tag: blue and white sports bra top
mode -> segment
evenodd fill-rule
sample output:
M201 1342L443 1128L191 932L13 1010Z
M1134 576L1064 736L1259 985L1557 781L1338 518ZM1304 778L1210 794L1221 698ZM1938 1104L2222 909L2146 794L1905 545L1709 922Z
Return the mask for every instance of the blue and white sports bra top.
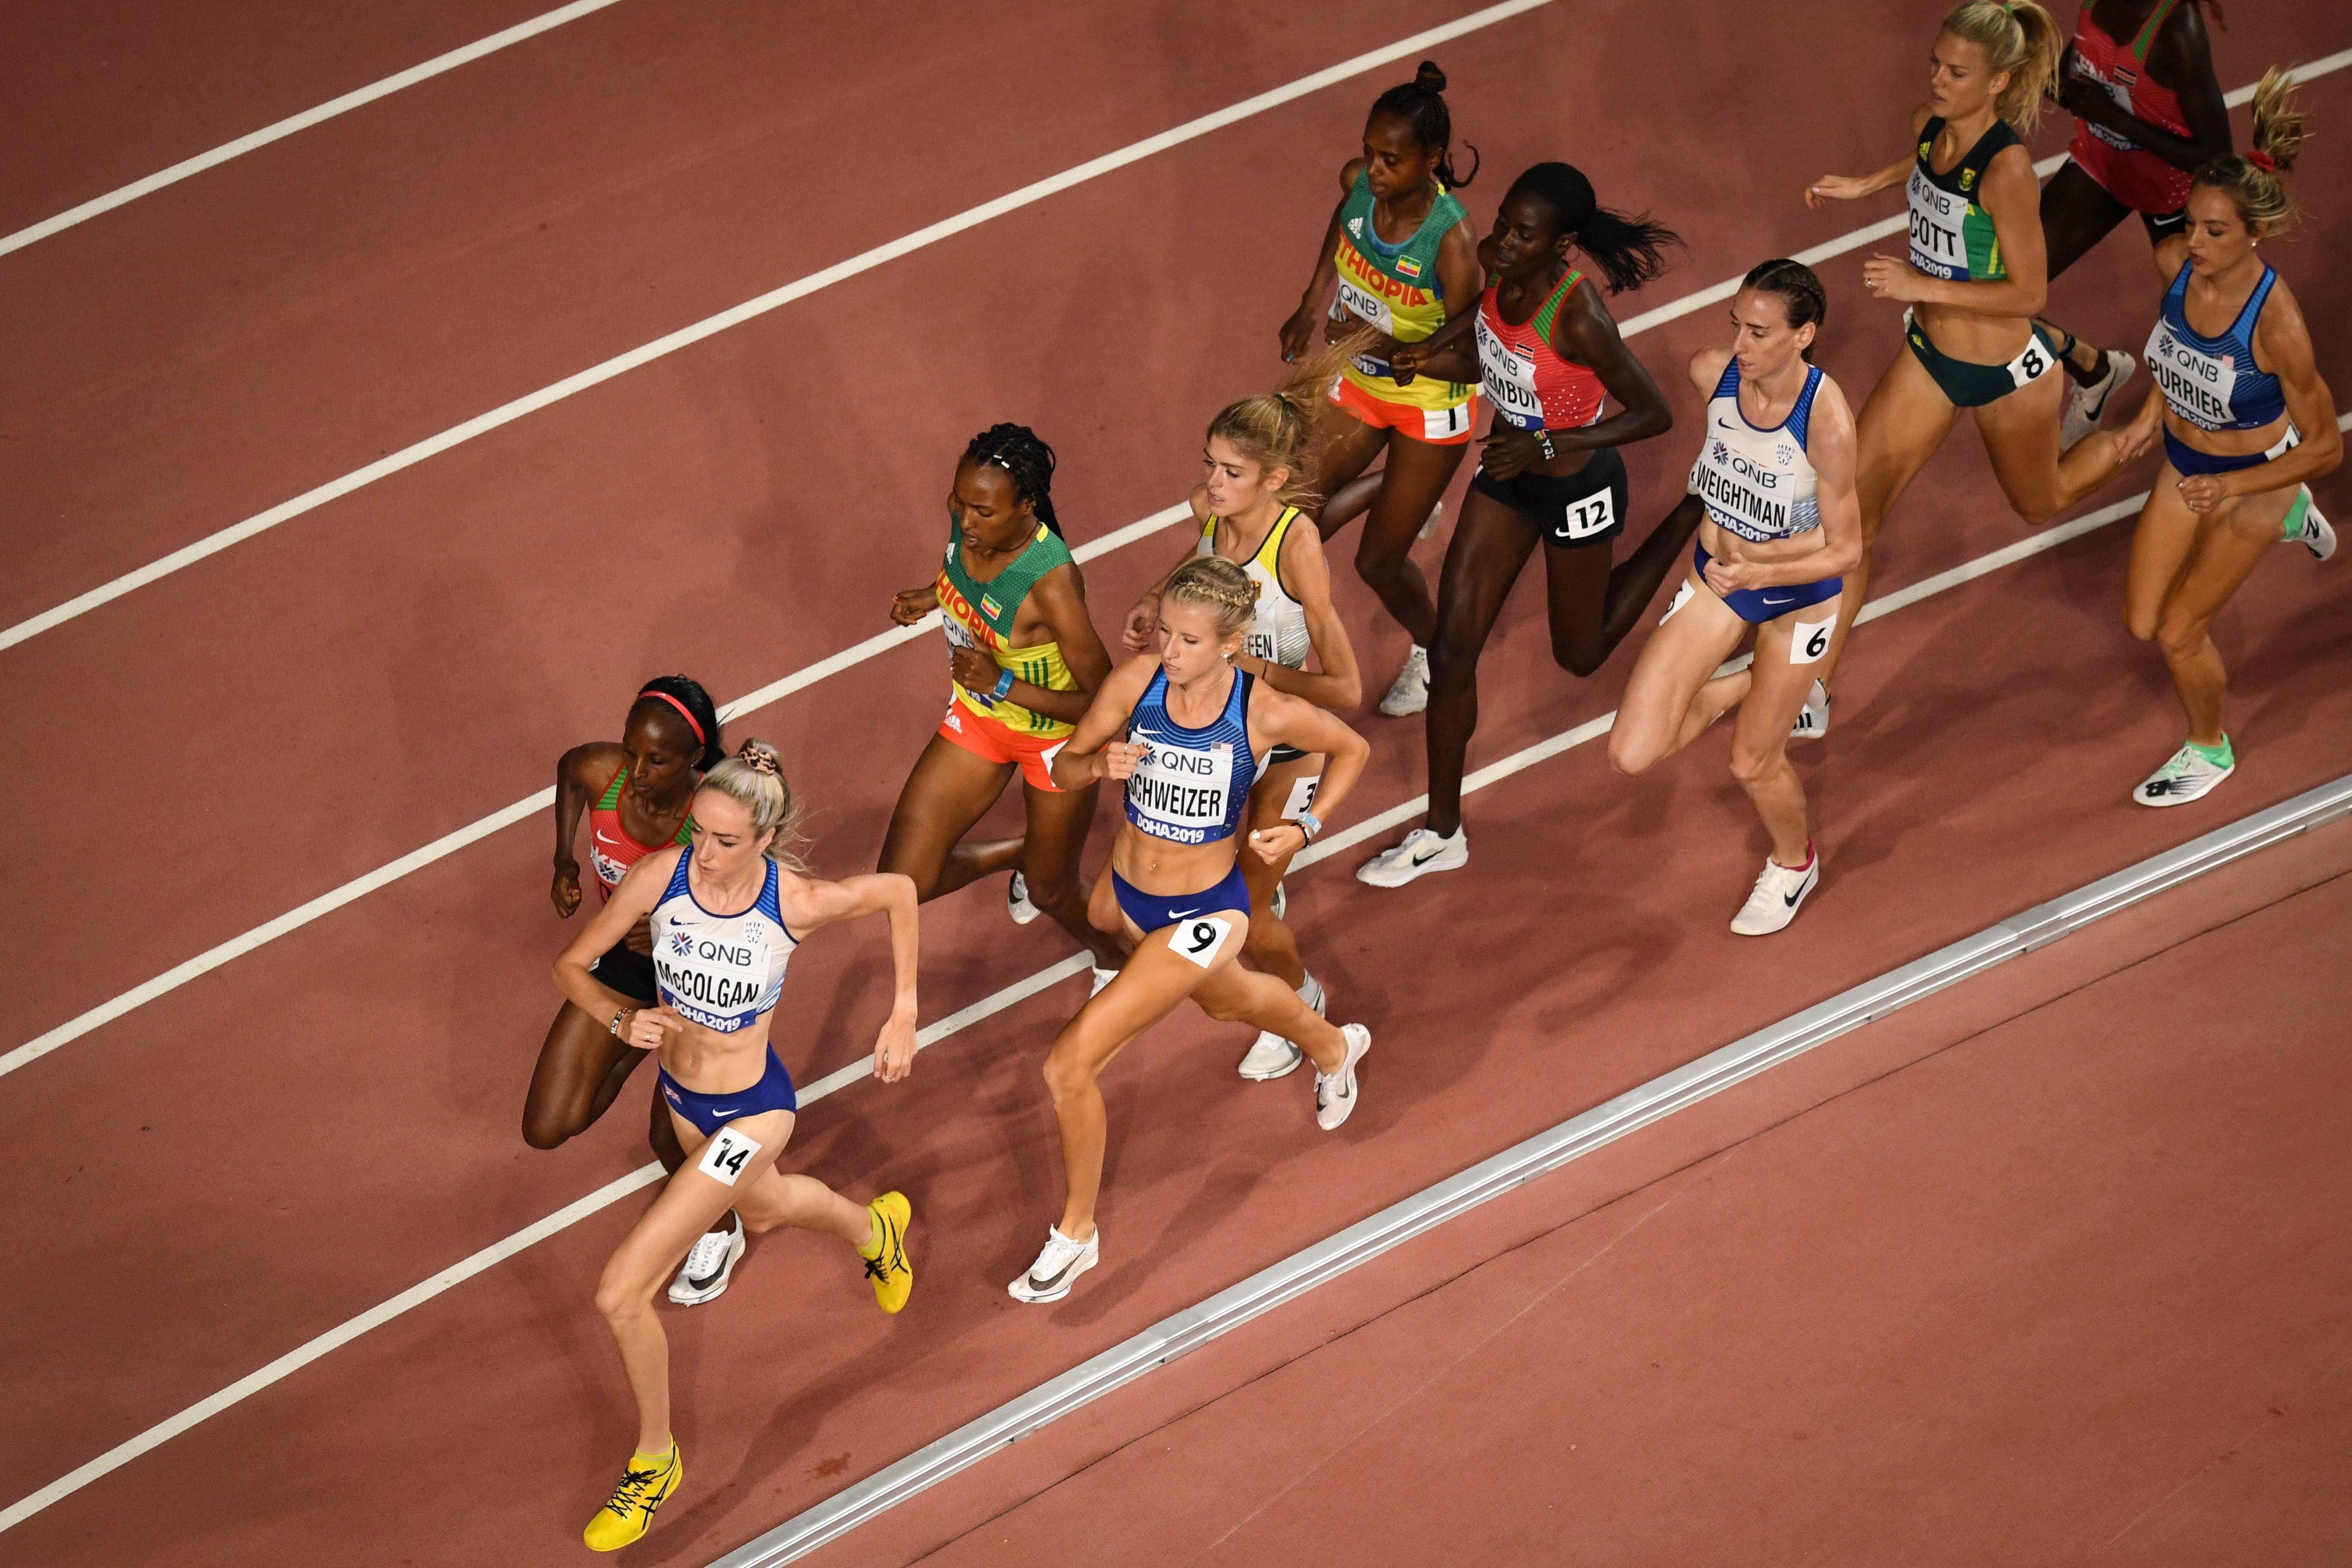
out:
M1175 843L1200 844L1227 839L1236 833L1262 762L1251 751L1246 713L1254 677L1236 669L1223 711L1208 726L1195 729L1176 725L1166 711L1167 676L1164 667L1156 672L1129 719L1126 739L1150 747L1127 783L1126 810L1129 821L1144 833Z
M2222 337L2208 339L2194 332L2187 322L2185 302L2190 270L2185 264L2168 291L2147 347L2145 361L2173 413L2200 428L2210 432L2260 429L2278 422L2287 413L2284 391L2276 376L2258 368L2252 345L2258 319L2274 287L2276 273L2268 266L2237 319Z
M701 906L688 885L691 850L680 854L673 875L650 916L653 958L661 1000L688 1019L719 1033L734 1033L750 1027L775 1007L796 940L786 930L780 910L778 866L770 860L761 891L751 909L736 915L717 915Z
M1759 429L1749 422L1739 406L1739 366L1736 359L1728 362L1708 402L1706 432L1687 486L1701 497L1717 525L1744 539L1767 544L1819 528L1817 473L1808 455L1810 415L1824 372L1811 366L1804 387L1787 418L1774 428Z

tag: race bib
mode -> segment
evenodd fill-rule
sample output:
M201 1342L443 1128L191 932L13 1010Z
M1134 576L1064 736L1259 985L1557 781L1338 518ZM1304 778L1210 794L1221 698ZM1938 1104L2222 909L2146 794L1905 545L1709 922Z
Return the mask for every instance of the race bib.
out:
M1695 590L1691 580L1686 575L1660 622L1661 627L1692 599Z
M2234 355L2225 358L2210 355L2179 338L2160 318L2150 337L2145 357L2155 382L2175 414L2204 430L2217 430L2231 422L2238 367Z
M2025 349L2005 367L2015 387L2021 390L2049 373L2056 365L2055 357L2036 335L2031 338Z
M1828 652L1838 619L1833 607L1829 618L1817 622L1796 621L1792 624L1790 658L1790 664L1802 665L1819 662Z
M1215 915L1181 920L1171 928L1168 945L1171 949L1205 970L1213 967L1233 928L1231 923Z
M1965 279L1968 275L1963 224L1969 204L1965 197L1945 191L1929 181L1924 169L1916 161L1906 192L1909 212L1911 263L1922 272L1943 279Z
M1320 781L1320 775L1299 778L1294 781L1281 813L1282 821L1295 821L1301 812L1311 810Z
M1173 842L1201 843L1225 833L1234 777L1234 753L1231 742L1215 742L1202 750L1172 746L1139 726L1129 733L1129 740L1150 747L1127 783L1128 810L1149 832Z
M1606 530L1615 523L1612 490L1605 488L1567 506L1564 510L1564 535L1570 540L1584 538Z
M739 1178L761 1151L761 1144L744 1135L730 1124L722 1126L706 1144L697 1163L697 1169L731 1188Z
M1492 330L1482 309L1475 323L1483 390L1503 418L1516 427L1531 432L1543 429L1545 422L1540 398L1536 388L1535 365Z

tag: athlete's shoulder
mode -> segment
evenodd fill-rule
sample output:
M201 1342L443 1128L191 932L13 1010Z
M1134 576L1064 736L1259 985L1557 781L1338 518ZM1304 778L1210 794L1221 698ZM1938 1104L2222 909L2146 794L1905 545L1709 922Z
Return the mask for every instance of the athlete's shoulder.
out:
M600 794L611 786L626 764L627 753L623 744L608 741L591 741L571 748L561 758L559 768L567 782L592 794Z
M1730 349L1716 346L1700 350L1692 355L1688 363L1688 374L1694 386L1711 400L1723 379L1733 357Z
M2253 328L2252 340L2259 368L2296 377L2315 360L2307 320L2294 292L2284 275L2273 271L2270 291Z
M1348 160L1342 166L1339 178L1339 186L1343 198L1354 193L1364 174L1368 161L1360 155Z
M1915 110L1911 123L1911 134L1916 139L1924 138L1927 133L1927 128L1936 119L1929 105L1923 103Z
M673 880L682 869L683 858L690 852L687 846L668 846L642 855L627 871L614 893L614 903L625 903L648 910L657 906Z
M2161 85L2177 90L2214 74L2210 39L2199 0L2181 0L2166 18L2147 57L2148 73Z

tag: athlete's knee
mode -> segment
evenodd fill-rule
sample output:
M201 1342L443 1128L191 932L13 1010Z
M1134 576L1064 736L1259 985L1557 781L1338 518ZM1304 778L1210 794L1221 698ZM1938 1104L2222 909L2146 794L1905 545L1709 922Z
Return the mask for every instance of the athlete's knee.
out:
M599 1312L615 1331L624 1329L650 1312L652 1291L609 1263L599 1282L595 1295L595 1304Z
M2160 622L2160 612L2156 606L2143 607L2127 602L2126 621L2127 632L2137 640L2146 643L2155 641Z
M1787 766L1785 749L1780 746L1749 747L1734 741L1729 766L1730 773L1744 788L1752 789L1769 782L1780 775Z
M2201 650L2207 640L2210 622L2205 617L2176 614L2164 616L2157 627L2156 641L2167 658L2177 660L2195 653Z
M1608 760L1613 770L1624 777L1638 777L1645 773L1662 758L1663 749L1652 737L1642 736L1621 720L1611 731L1607 752Z
M1046 883L1032 876L1027 882L1028 898L1036 908L1066 926L1086 921L1088 899L1074 879L1066 878Z
M1048 1053L1041 1071L1051 1099L1059 1105L1093 1089L1097 1075L1091 1064L1083 1060L1080 1052L1066 1041L1059 1041Z
M1410 541L1402 549L1384 544L1369 528L1360 539L1354 560L1359 575L1368 583L1378 584L1396 579L1409 557Z
M535 1149L544 1151L558 1148L583 1129L574 1118L565 1116L550 1108L526 1105L521 1124L522 1135L527 1145Z
M1551 639L1551 653L1557 666L1580 678L1589 677L1598 672L1605 661L1608 651L1598 636L1565 636L1556 632Z

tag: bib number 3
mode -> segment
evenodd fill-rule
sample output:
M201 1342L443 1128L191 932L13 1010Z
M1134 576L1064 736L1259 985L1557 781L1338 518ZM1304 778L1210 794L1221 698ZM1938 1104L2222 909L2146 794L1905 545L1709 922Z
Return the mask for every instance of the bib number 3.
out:
M739 1133L732 1125L722 1125L705 1145L697 1164L698 1170L731 1187L761 1150L762 1145Z
M1205 970L1213 967L1233 930L1231 923L1220 917L1207 916L1181 921L1171 928L1168 945L1171 949Z

